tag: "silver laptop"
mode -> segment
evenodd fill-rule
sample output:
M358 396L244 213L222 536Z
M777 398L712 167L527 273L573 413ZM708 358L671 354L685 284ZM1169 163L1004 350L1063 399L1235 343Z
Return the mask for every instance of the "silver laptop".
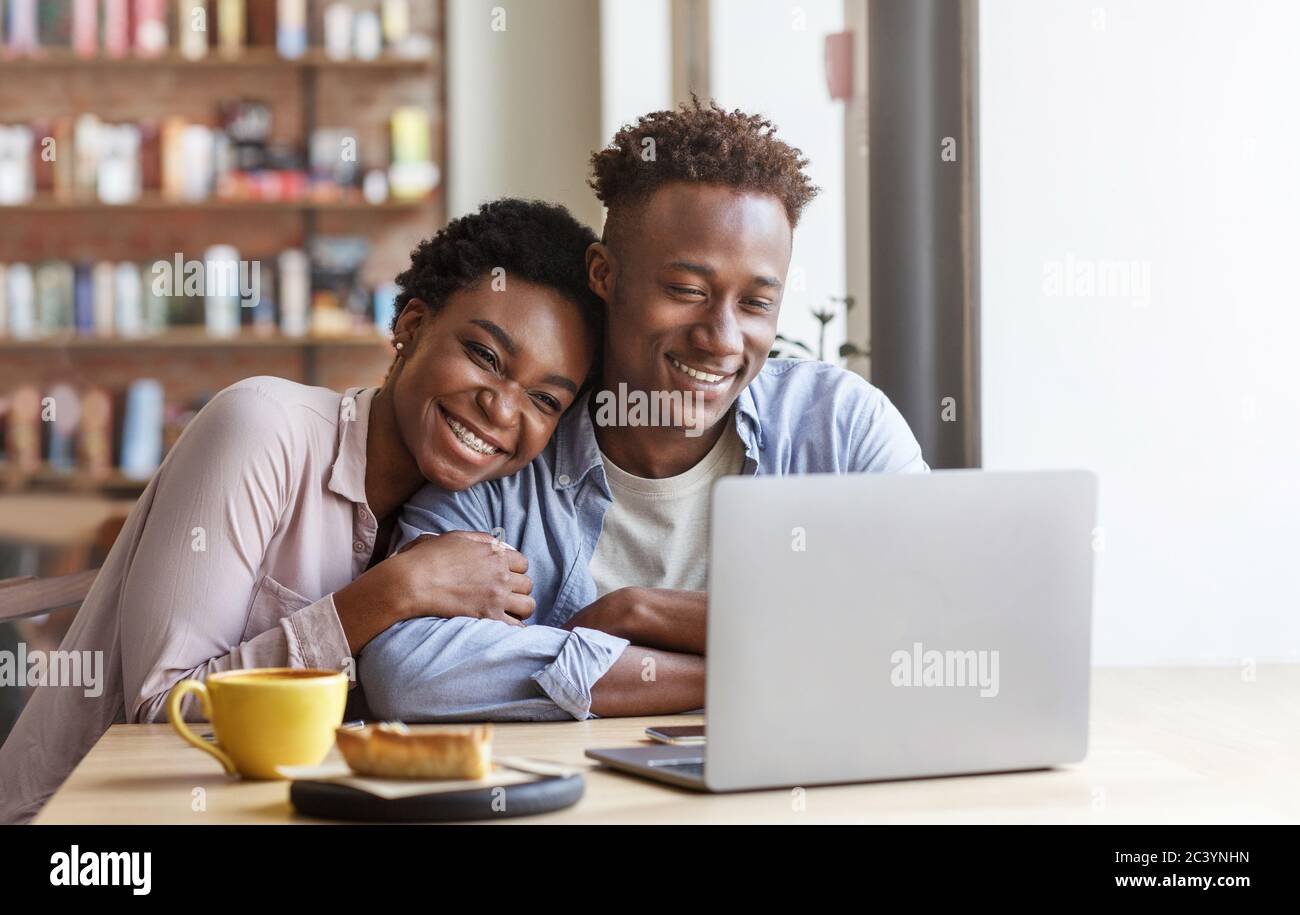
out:
M1096 478L1088 471L993 472L961 470L918 475L813 475L778 478L725 478L712 491L706 704L708 741L701 747L661 745L588 750L586 755L619 770L700 790L725 791L1047 768L1082 760L1087 749Z

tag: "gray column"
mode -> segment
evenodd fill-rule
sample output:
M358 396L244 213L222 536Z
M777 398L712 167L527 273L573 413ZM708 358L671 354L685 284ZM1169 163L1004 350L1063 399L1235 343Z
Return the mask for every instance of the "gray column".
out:
M978 352L977 144L975 130L975 0L870 0L868 11L868 80L870 233L871 379L894 401L913 428L928 462L935 468L970 467L979 465Z

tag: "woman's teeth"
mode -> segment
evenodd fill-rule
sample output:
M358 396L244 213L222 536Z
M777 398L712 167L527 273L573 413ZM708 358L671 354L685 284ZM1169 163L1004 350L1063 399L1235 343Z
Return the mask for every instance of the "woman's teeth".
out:
M692 368L669 356L669 360L673 367L689 376L707 383L716 383L724 379L727 376L708 373Z
M483 454L498 454L501 450L485 442L466 427L450 417L447 417L448 422L458 440L474 451Z

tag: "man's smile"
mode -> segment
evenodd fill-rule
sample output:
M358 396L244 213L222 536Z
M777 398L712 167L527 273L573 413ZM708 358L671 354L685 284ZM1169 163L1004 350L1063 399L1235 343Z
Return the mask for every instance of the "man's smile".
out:
M715 369L710 372L709 368L690 365L679 360L671 354L667 354L667 360L676 372L691 379L699 385L711 389L716 389L736 375L736 371L726 372L721 372Z

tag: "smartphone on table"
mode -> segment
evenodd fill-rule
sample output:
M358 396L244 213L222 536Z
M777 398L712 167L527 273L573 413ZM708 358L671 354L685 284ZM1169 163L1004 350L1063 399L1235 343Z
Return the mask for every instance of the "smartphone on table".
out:
M646 736L653 740L661 743L677 745L703 745L705 741L705 726L701 725L691 726L672 726L650 727L645 730Z

